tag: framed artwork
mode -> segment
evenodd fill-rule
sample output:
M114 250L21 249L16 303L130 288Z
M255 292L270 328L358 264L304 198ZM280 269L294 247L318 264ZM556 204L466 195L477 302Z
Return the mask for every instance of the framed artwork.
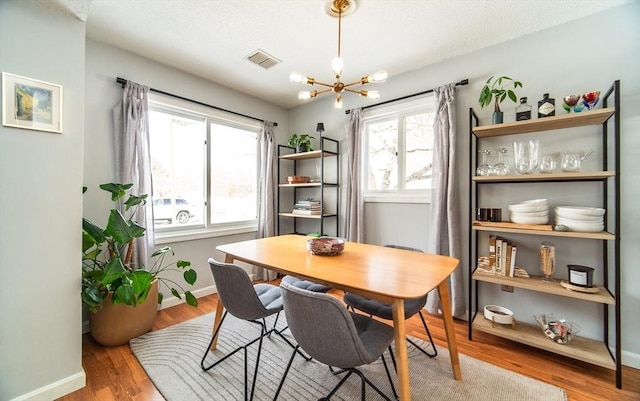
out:
M2 99L3 107L2 114L4 126L58 133L62 133L62 86L37 80L2 72Z

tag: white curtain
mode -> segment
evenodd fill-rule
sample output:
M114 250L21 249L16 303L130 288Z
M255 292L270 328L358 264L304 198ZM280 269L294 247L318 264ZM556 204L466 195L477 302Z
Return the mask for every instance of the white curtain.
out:
M277 179L276 156L276 147L273 129L275 123L266 121L263 124L263 128L260 140L260 147L261 151L260 155L261 165L260 171L259 190L258 233L258 238L270 237L275 235L275 221L277 208L275 192L278 184ZM260 267L256 267L255 279L260 280L272 280L276 278L277 273Z
M436 100L436 117L434 123L433 186L428 252L453 257L460 259L459 205L460 201L456 183L457 178L456 159L456 126L455 103L455 84L450 84L434 89ZM465 297L462 268L459 264L448 280L452 307L452 315L459 318L465 316ZM432 291L428 296L426 308L430 313L437 314L440 307L440 302L437 291Z
M364 218L363 214L364 206L360 181L361 176L362 150L361 116L362 110L359 108L350 110L350 118L346 128L347 132L347 155L348 173L346 199L346 211L345 218L346 226L345 231L347 240L354 242L364 242Z
M149 88L138 84L127 81L123 89L122 100L113 109L115 146L115 153L116 175L117 182L123 184L132 183L131 194L137 195L148 194L148 201L145 207L139 209L133 219L140 225L146 228L145 236L136 240L132 262L136 268L145 268L155 245L154 237L152 204L151 200L152 192L148 112L148 98Z

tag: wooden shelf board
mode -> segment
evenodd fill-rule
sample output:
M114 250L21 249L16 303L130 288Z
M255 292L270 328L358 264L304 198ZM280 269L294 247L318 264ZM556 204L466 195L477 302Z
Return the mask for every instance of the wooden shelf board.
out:
M337 156L337 153L328 151L324 151L324 156L321 150L312 151L300 153L295 153L284 155L279 156L280 159L289 160L298 160L315 159L323 157L321 156L328 157Z
M532 276L528 278L524 277L505 277L487 273L475 269L472 277L476 280L486 282L502 285L506 285L529 290L557 295L565 297L574 298L605 304L614 305L616 301L612 295L602 286L597 286L599 292L595 293L586 293L573 291L562 287L559 279L552 283L547 283L542 281L542 276Z
M476 225L472 225L472 230L483 231L500 232L516 234L536 235L549 236L562 237L603 240L615 240L615 235L605 231L595 233L581 232L576 232L568 231L570 232L553 231L529 229L498 227L492 227Z
M289 217L302 218L315 219L319 219L322 217L333 217L337 215L333 214L315 215L303 215L291 213L283 212L277 214L280 216Z
M552 231L553 227L550 225L523 224L503 221L499 222L477 221L473 221L473 226L487 227L496 228L507 228L516 229L531 230L548 231Z
M487 182L491 183L512 182L524 182L547 181L594 181L607 179L615 176L615 171L599 171L597 172L558 173L544 174L516 175L496 176L478 176L472 177L472 180L479 183L483 183Z
M585 126L602 124L610 118L615 112L615 108L607 108L605 109L599 109L577 113L570 113L557 116L507 123L477 127L473 127L473 133L476 137L481 138L546 131Z
M504 326L497 324L492 327L491 322L485 319L482 311L479 311L473 321L473 328L494 335L544 350L613 370L616 370L616 365L607 348L604 342L577 336L577 334L568 344L558 344L545 337L540 327L536 325L519 322L516 315L516 328L514 329L510 326Z
M321 183L319 182L309 182L309 183L287 184L281 183L283 184L279 184L279 187L317 187L321 186Z

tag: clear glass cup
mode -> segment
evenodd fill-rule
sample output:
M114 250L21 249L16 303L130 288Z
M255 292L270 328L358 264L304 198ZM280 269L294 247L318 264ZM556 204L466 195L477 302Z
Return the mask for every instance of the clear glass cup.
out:
M554 281L551 277L555 271L555 245L549 242L543 242L540 247L540 268L544 276L542 280L544 282L552 282Z
M539 172L547 174L548 173L554 173L556 169L556 156L552 154L546 154L541 157L539 165Z
M481 162L476 171L477 176L487 176L492 175L494 174L494 170L492 166L488 164L487 159L488 155L492 152L489 150L480 150L479 152L481 155Z
M563 152L561 158L561 168L563 172L579 172L581 169L581 162L582 162L580 154L577 152Z
M507 152L507 148L502 147L504 148L501 148L497 149L498 155L498 163L496 163L493 167L495 175L502 176L507 175L510 171L510 166L505 163L504 162L504 156Z
M532 174L537 170L540 157L540 144L539 140L527 140L525 141L518 141L514 142L514 150L515 170L520 174Z

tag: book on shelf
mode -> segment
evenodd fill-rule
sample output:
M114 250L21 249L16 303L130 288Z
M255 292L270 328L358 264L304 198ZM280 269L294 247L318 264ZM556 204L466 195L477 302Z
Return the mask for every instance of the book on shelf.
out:
M495 235L491 235L489 239L489 268L494 272L495 272L496 250L496 237Z
M497 237L496 240L495 260L494 264L492 268L492 272L500 276L502 272L501 268L502 264L501 263L502 259L503 245L502 247L503 240L501 237Z
M510 270L513 244L507 241L506 250L505 252L504 263L502 271L502 275L506 277L510 277Z
M300 200L296 201L296 205L305 206L309 206L320 205L320 201L307 199L308 200Z
M511 254L509 270L509 277L514 277L515 273L516 266L515 264L517 247L514 245L513 244Z
M305 215L321 215L321 211L320 209L316 210L294 209L292 210L292 214Z

